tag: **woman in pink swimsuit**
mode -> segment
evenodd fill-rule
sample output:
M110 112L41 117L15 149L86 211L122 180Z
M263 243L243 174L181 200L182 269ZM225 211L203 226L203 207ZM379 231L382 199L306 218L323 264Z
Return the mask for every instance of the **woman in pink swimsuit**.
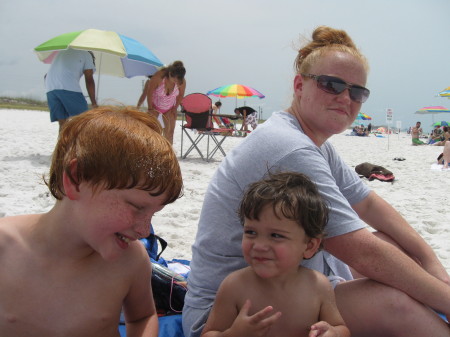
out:
M170 65L161 69L153 75L149 81L148 86L147 94L148 112L163 122L164 136L173 145L173 138L177 116L177 109L185 93L186 82L184 78L186 71L182 62L180 61L175 61Z

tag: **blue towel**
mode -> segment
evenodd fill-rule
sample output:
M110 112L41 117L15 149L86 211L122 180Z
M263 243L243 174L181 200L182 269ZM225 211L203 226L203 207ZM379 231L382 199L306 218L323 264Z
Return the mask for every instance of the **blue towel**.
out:
M184 337L182 326L182 314L178 315L175 315L159 317L159 330L158 337ZM119 327L120 337L126 337L126 327L122 323Z

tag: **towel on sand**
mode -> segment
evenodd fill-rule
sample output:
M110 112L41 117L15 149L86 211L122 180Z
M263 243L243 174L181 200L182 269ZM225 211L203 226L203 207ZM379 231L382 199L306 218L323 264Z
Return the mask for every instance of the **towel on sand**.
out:
M382 181L394 181L395 178L392 172L381 166L373 164L366 162L360 164L355 167L355 171L361 176L368 178L370 182L371 181L375 179Z

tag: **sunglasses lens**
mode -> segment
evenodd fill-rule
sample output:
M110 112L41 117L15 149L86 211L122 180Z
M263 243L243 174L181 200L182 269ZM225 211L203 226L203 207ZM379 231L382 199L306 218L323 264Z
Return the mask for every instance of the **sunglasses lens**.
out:
M319 86L319 88L329 93L337 95L343 92L346 88L346 83L341 80L337 78L324 75L317 77L317 82Z
M340 79L339 78L325 75L317 76L317 83L319 88L324 91L332 94L337 95L341 94L347 87L347 83ZM366 88L354 85L350 85L349 90L350 98L354 101L358 103L364 103L367 99L369 97L370 91Z
M360 103L364 103L367 99L369 96L370 92L367 88L352 86L349 91L350 97L353 101Z

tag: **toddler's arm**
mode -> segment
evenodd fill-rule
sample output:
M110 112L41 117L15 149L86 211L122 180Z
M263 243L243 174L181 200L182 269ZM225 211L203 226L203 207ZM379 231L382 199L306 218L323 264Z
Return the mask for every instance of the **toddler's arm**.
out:
M320 321L312 325L308 337L350 337L350 332L345 323L337 307L333 288L327 278L320 274L315 285L318 295L321 299L321 306L319 316Z

